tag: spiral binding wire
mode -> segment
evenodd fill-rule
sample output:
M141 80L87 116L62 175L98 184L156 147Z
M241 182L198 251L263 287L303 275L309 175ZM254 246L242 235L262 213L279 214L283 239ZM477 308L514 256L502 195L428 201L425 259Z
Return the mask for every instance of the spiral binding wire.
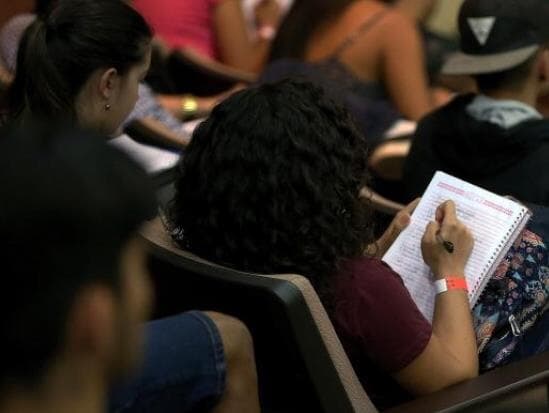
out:
M484 282L487 276L489 271L493 265L495 260L500 254L504 246L508 245L509 238L515 231L517 228L519 223L523 220L525 215L528 211L527 207L522 209L515 220L513 224L507 232L503 240L500 241L494 252L488 261L483 269L482 273L482 277L479 278L475 284L473 289L470 293L470 299L474 298L479 288L482 284L486 285L488 281ZM483 294L481 293L477 299Z

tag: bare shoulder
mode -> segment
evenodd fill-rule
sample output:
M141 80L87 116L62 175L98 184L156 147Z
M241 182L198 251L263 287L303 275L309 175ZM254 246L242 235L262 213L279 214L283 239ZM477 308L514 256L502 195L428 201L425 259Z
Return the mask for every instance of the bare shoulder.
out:
M383 16L376 25L373 30L377 31L381 34L401 37L417 30L415 23L410 17L396 8L375 0L357 0L349 5L342 15L341 21L347 27L357 27L366 21L371 17L383 12ZM404 33L397 33L402 30Z
M374 0L358 0L349 4L344 11L342 15L342 19L349 23L354 22L360 24L371 16L372 16L382 11L392 12L392 8L381 2Z
M383 30L388 34L392 33L396 36L402 37L408 35L412 32L417 32L418 30L417 26L415 22L412 18L395 8L391 7L387 7L387 12L384 17L382 23L379 28Z

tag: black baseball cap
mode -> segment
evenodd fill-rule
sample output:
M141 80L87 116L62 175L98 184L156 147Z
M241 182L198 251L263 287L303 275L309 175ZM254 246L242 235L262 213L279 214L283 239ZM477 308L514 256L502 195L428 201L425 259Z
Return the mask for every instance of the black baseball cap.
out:
M460 36L460 51L449 58L442 68L442 74L467 75L490 73L504 71L517 66L526 61L536 53L542 44L549 40L549 0L465 0L460 10L458 21Z

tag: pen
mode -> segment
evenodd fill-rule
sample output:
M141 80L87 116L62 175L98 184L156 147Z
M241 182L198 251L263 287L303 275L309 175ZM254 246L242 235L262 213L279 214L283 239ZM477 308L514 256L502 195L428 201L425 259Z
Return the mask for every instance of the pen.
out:
M440 242L449 254L454 252L454 244L451 242L443 239L441 235L437 233L436 237L438 242Z

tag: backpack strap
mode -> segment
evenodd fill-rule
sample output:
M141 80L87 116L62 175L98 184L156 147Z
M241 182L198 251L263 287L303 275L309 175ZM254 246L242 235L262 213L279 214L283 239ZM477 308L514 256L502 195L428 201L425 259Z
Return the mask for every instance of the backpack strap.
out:
M372 29L383 17L388 11L388 9L383 9L370 17L365 21L338 46L330 56L329 59L338 59L341 55L344 52L350 47L355 44L359 37L363 35Z

